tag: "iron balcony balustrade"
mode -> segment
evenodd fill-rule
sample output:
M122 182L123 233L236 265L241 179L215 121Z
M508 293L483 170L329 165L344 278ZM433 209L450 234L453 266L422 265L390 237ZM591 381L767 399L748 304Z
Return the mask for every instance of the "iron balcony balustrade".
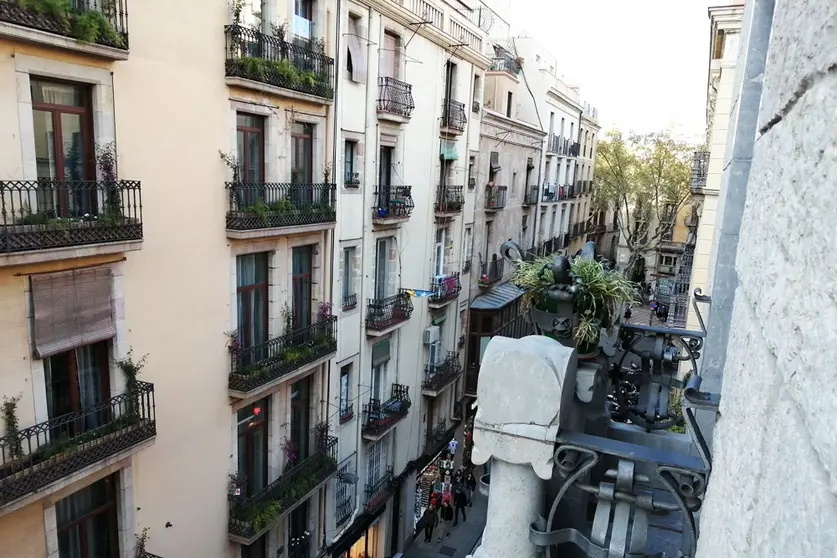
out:
M491 62L489 67L489 71L496 72L504 72L511 76L516 77L520 74L521 67L517 60L507 51L501 51L494 54L499 54L491 58Z
M523 204L525 206L532 206L537 205L538 201L538 193L539 191L538 186L530 186L526 191L524 195Z
M448 99L443 101L442 108L442 127L457 133L463 132L466 126L467 120L464 104L454 100Z
M441 419L427 437L423 449L423 454L426 458L435 456L445 449L455 434L455 427L448 428L444 419Z
M333 226L336 221L336 185L326 183L312 184L227 182L225 186L228 192L229 207L226 217L226 229L235 237L248 235L247 231L261 231L265 229L273 229L293 227L303 227L307 230Z
M127 0L86 0L82 2L53 3L49 4L42 2L35 3L18 0L0 0L0 22L7 23L77 40L81 44L92 44L104 46L124 51L128 51L128 27ZM0 34L5 34L5 30L0 27Z
M134 388L94 406L58 417L8 434L0 439L0 508L36 493L41 498L60 488L67 479L73 482L72 476L84 469L89 473L97 465L103 467L117 459L121 459L140 450L140 446L156 437L155 395L153 384L137 381Z
M552 153L558 154L560 151L563 142L561 137L554 135L548 138L547 145L547 152Z
M360 185L360 172L344 172L344 186L347 188L357 189Z
M569 144L568 153L566 154L570 157L578 157L580 152L580 146L579 142L573 142Z
M96 244L143 240L142 205L140 182L123 180L111 181L64 181L41 179L30 181L0 181L0 255Z
M231 367L228 384L229 393L231 397L242 399L252 397L292 377L295 373L311 367L333 355L337 349L335 316L325 316L319 322L289 332L252 347L242 347L238 337L233 337L229 342L228 348L231 358Z
M411 401L409 395L409 387L401 384L392 384L390 399L382 402L378 399L370 399L370 402L363 405L363 415L362 434L365 439L375 442L392 429L396 423L406 417L411 406Z
M288 549L287 558L312 558L311 553L312 546L311 541L311 535L302 533L304 535L296 536L290 533L287 549Z
M246 545L251 544L263 534L276 526L284 515L301 502L307 499L337 471L337 437L320 435L314 431L312 438L315 446L313 454L288 468L275 480L259 491L248 497L235 494L242 489L236 486L229 496L229 511L228 538L235 542Z
M459 185L445 185L438 186L436 195L436 199L434 208L437 215L448 215L460 213L464 204L463 186Z
M705 188L707 179L709 162L710 152L706 151L696 151L693 155L692 171L691 175L690 188L697 193L702 193L703 189Z
M377 511L383 507L392 495L395 487L393 480L394 479L393 466L388 466L380 478L370 484L365 484L365 495L364 512L370 515L374 515Z
M414 202L411 193L411 186L406 186L378 185L375 194L375 204L372 208L372 217L373 223L380 224L392 224L408 221L414 208Z
M238 78L270 85L313 96L331 100L334 95L334 60L321 52L317 52L240 25L225 26L226 48L226 77L231 78Z
M503 279L504 273L504 259L496 259L490 261L481 263L480 268L479 287L488 287Z
M159 556L143 550L137 550L136 553L136 558L163 558Z
M355 475L357 471L357 452L355 451L341 461L338 465L338 469L336 475L337 484L334 491L335 509L335 520L337 526L342 526L351 518L355 511L356 490L356 486L347 482L350 475Z
M431 283L430 290L434 292L429 298L429 306L432 308L439 308L457 299L462 289L461 281L459 272L455 272L445 275L441 275L431 278Z
M503 209L506 205L507 197L507 186L487 186L485 194L485 211L495 211Z
M368 299L367 307L366 324L367 334L382 334L387 332L410 319L413 311L413 305L410 297L403 289L397 294L381 299Z
M357 306L357 293L349 294L343 296L342 305L343 311L354 310Z
M379 77L378 86L377 113L381 113L394 115L406 119L411 118L415 105L412 93L412 85L391 77Z
M422 385L422 391L423 395L434 397L438 396L441 391L457 379L462 373L462 366L459 360L459 356L457 352L449 351L444 361L436 364L430 364L425 367L425 376Z
M346 423L350 421L355 415L354 410L354 403L349 403L340 407L339 412L339 422L341 425Z

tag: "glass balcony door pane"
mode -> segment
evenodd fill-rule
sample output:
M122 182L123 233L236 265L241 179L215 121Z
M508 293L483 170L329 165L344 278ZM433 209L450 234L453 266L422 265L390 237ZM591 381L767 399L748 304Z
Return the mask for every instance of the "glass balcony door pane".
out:
M291 389L291 439L297 450L297 454L298 462L308 457L310 448L309 440L310 422L310 385L311 375L292 384Z
M292 248L292 268L293 309L294 329L300 329L309 326L312 322L312 289L311 285L312 273L313 245Z
M238 411L237 415L238 427L238 473L245 475L245 496L249 496L264 488L267 483L267 435L268 413L268 399L262 399Z

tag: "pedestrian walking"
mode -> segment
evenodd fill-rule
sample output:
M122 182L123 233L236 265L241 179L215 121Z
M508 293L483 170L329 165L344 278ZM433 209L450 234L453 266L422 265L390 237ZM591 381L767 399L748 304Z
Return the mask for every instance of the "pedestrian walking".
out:
M454 526L458 525L460 511L462 515L462 521L465 522L466 520L465 508L467 504L467 497L461 485L456 488L454 495L455 515Z
M472 470L468 472L465 483L467 491L468 501L469 508L473 506L473 496L475 492L477 483L473 472Z
M454 512L449 501L443 500L442 506L439 512L440 524L440 532L437 540L441 541L443 537L450 537L451 522L454 520Z
M425 511L421 520L424 522L424 538L425 542L430 543L432 539L433 532L439 521L438 513L435 506L429 506Z

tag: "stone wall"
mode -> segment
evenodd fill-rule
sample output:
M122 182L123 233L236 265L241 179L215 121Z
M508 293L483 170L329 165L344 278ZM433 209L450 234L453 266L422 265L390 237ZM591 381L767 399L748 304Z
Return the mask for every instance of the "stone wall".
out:
M837 239L832 232L837 214L837 6L832 0L747 0L724 174L724 191L719 209L722 224L715 239L713 303L704 369L723 370L722 404L714 435L714 464L707 497L702 512L698 556L715 558L785 556L814 557L834 556L837 545L837 431L833 426L833 406L837 398L837 257Z

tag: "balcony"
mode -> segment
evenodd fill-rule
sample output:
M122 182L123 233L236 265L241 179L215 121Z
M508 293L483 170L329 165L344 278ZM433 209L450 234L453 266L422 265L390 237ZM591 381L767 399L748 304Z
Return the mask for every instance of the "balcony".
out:
M92 407L55 418L15 432L10 432L0 439L0 507L14 505L16 509L49 495L66 486L132 455L151 445L156 435L155 401L154 386L149 383L138 381L135 388Z
M401 420L406 417L411 406L411 401L409 397L409 387L401 384L392 384L391 398L383 402L378 399L373 399L363 406L363 415L362 434L363 438L369 441L377 441L385 435Z
M139 181L59 181L42 179L31 181L0 181L0 266L26 264L66 258L120 253L140 249L143 235L141 187Z
M692 172L690 186L693 193L702 194L706 185L708 172L710 152L706 151L695 151L693 157Z
M547 141L547 153L555 154L559 153L561 148L562 140L559 136L553 135L552 136L548 136Z
M429 298L429 308L441 308L457 299L462 289L459 271L446 275L441 275L431 278L431 285L430 289L434 293Z
M392 495L394 488L393 479L394 475L392 466L388 466L382 476L372 484L365 484L365 497L364 512L370 515L374 515L379 510L383 507Z
M284 471L280 477L261 490L249 497L237 496L233 493L229 497L229 511L228 538L235 542L247 545L251 544L263 534L276 526L284 515L290 511L298 504L306 500L324 484L328 481L337 470L337 438L328 435L319 437L315 440L316 450L311 456Z
M479 287L489 287L501 280L502 280L504 273L504 259L495 259L488 262L484 262L480 264L480 268Z
M441 419L435 428L427 435L423 450L423 455L431 458L437 455L445 449L453 438L455 434L455 427L448 428L445 419Z
M389 77L379 77L378 86L377 112L381 118L394 120L398 122L408 122L415 107L411 84Z
M369 299L367 304L366 331L368 336L382 336L392 331L402 324L408 321L413 311L413 305L410 296L402 289L398 294L381 299Z
M225 26L226 48L226 61L225 65L227 84L255 89L269 93L281 93L277 88L293 92L290 96L306 100L331 103L334 93L334 60L323 53L307 49L300 46L240 25Z
M353 403L348 403L339 409L339 424L342 425L348 423L355 415Z
M491 58L491 62L489 67L489 71L494 72L503 72L515 78L520 75L521 67L517 60L507 51L498 51L495 47L495 56Z
M580 152L580 146L579 142L573 142L569 144L567 155L570 157L578 157Z
M464 204L463 186L440 185L437 190L434 208L437 217L450 217L461 212Z
M445 132L453 134L459 134L464 131L467 121L464 104L460 102L452 100L445 100L442 106L442 121L441 126Z
M355 309L357 306L357 293L347 294L343 296L342 305L342 311L349 311Z
M336 186L332 184L262 183L226 182L229 205L226 217L227 237L233 239L250 239L267 237L285 234L296 234L333 228L336 221Z
M525 206L532 206L537 205L538 201L538 196L539 190L538 186L530 186L526 191L524 195L523 204Z
M462 372L462 367L459 361L459 356L457 352L448 352L447 356L443 362L425 366L425 376L422 385L422 394L427 396L434 397L438 396L445 388L458 379Z
M233 334L229 342L228 348L231 358L231 370L229 375L228 388L230 397L238 399L247 399L269 390L281 382L289 380L329 359L336 351L336 316L325 316L321 321L285 334L250 348L241 347L237 334Z
M507 186L487 186L485 194L485 211L490 212L497 211L502 209L506 206L507 192Z
M0 36L82 52L113 60L128 60L127 0L90 0L83 2L38 2L15 0L0 0Z
M379 185L375 192L375 204L372 208L372 220L374 224L383 225L393 225L408 221L414 208L414 204L411 193L411 186L401 186Z

